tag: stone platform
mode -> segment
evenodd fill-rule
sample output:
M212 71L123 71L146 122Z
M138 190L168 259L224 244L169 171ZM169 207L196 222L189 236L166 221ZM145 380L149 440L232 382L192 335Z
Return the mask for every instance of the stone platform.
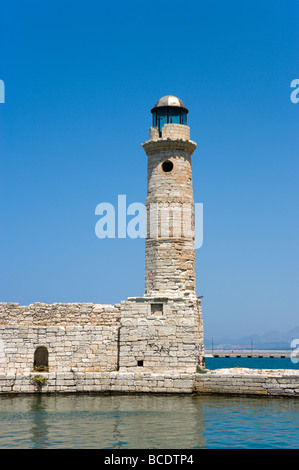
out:
M206 394L277 397L299 397L299 370L290 370L286 369L280 370L233 368L231 369L221 369L199 373L189 374L170 371L162 374L136 370L128 372L69 372L0 374L0 394L41 393L148 393ZM40 385L34 381L34 377L44 377L46 384Z

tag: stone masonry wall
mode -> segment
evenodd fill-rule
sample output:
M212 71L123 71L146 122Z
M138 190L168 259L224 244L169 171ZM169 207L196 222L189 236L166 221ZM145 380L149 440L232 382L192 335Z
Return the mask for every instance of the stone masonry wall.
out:
M195 264L194 241L171 240L154 240L148 239L146 242L146 273L145 284L146 292L158 295L162 293L169 294L177 293L178 295L183 292L195 292Z
M0 325L0 372L13 373L23 373L33 371L35 350L42 346L48 349L48 363L49 371L69 372L73 370L88 371L111 371L116 370L118 357L118 326L81 325L61 326L56 325L52 326L12 325Z
M72 370L89 371L114 371L118 366L118 334L120 314L120 305L81 304L77 303L53 304L35 303L28 306L21 306L16 303L0 303L0 372L15 373L29 372L33 370L34 362L34 355L37 348L42 346L47 349L49 371L68 372Z
M107 392L128 393L145 393L149 392L160 393L191 393L193 387L194 375L184 374L175 374L167 373L155 374L147 372L138 373L104 372L80 372L54 373L8 374L0 374L0 394L29 393L76 393L80 392L91 393ZM41 386L34 383L34 377L39 376L45 377L46 381L45 385Z
M189 140L190 138L190 127L186 125L176 124L172 124L168 123L170 124L165 124L162 128L162 138L168 138L175 139L179 138Z
M144 297L129 299L122 303L122 309L120 335L120 370L128 370L143 367L154 372L172 370L195 373L198 361L202 365L204 352L203 339L203 330L200 301L195 298L151 298Z
M228 395L232 394L242 396L250 395L254 396L299 398L299 370L255 370L241 369L237 370L224 370L211 371L206 374L189 374L168 372L158 373L153 373L141 371L123 372L67 372L8 374L0 374L0 393L6 394L25 393L76 393L80 392L91 393L107 392L128 393L172 393L221 394ZM33 381L35 376L41 376L45 378L45 385L40 386Z
M233 368L231 369L220 369L209 372L205 374L196 374L194 384L194 392L201 394L245 395L270 396L299 397L299 370L287 369L281 370L259 369Z
M139 367L138 361L142 361L142 368L155 372L172 369L184 372L195 372L197 360L203 360L203 331L200 301L195 297L157 298L144 296L140 298L132 298L114 306L86 304L54 304L50 305L38 303L27 306L20 306L15 303L0 303L0 373L28 373L33 371L35 355L40 347L45 348L48 355L48 364L49 372L94 371L111 371Z
M180 139L189 140L190 138L190 127L186 125L176 124L165 124L162 128L162 136L160 138L159 128L160 127L150 127L149 132L149 140L157 140L162 137L162 138L167 139L167 138L176 139Z

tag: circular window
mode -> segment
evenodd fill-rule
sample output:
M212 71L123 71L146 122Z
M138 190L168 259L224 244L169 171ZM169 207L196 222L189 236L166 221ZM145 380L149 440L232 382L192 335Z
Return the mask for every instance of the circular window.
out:
M162 170L165 172L171 172L173 168L173 162L169 161L171 160L167 160L162 163Z

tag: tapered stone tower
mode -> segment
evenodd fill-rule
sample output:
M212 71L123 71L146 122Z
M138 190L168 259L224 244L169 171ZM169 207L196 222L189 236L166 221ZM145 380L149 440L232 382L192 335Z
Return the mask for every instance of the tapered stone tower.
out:
M187 109L181 100L173 96L165 96L159 100L152 110L153 124L150 128L149 140L142 144L148 158L147 197L146 203L147 221L147 229L145 245L145 294L140 297L130 297L121 303L121 326L119 330L119 368L126 370L142 367L153 372L162 372L172 370L194 373L197 366L204 367L204 343L201 301L196 295L195 275L194 228L194 205L192 183L191 156L197 146L190 138L190 130L187 124Z
M190 140L190 129L187 125L187 115L188 111L181 100L173 96L165 96L159 100L152 110L153 120L153 125L150 129L149 140L142 144L148 158L148 174L146 207L147 219L145 277L145 293L169 295L195 294L196 287L195 282L194 219L194 207L191 162L191 156L196 148L196 143Z

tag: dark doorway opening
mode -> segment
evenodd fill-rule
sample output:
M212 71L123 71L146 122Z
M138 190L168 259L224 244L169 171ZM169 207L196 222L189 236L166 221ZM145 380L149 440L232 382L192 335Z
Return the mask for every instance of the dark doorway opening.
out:
M34 355L34 370L39 371L48 371L49 366L48 365L48 351L46 347L42 346L36 348Z

